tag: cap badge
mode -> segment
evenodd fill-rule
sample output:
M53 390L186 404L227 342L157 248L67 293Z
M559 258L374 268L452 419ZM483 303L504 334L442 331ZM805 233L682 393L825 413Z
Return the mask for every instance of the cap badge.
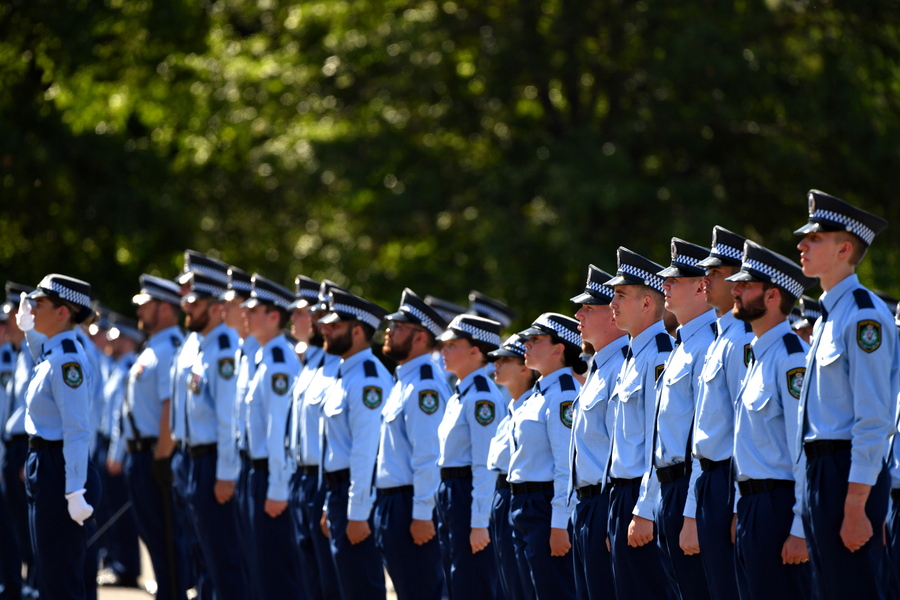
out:
M813 215L815 212L816 208L816 204L814 195L810 193L808 196L809 215Z

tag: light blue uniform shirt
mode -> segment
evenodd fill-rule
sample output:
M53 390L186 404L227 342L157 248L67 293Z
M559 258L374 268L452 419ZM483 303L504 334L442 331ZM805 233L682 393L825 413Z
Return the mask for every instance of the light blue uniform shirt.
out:
M613 426L613 411L608 409L608 404L628 349L628 336L621 336L597 351L592 358L589 374L573 406L573 427L569 451L572 468L570 488L578 488L605 483L610 453L610 437L609 432Z
M38 436L47 440L62 440L65 466L65 492L69 493L84 489L87 476L90 443L93 433L90 416L90 395L93 388L93 379L89 361L77 339L74 331L66 331L49 338L43 345L42 360L36 367L26 395L25 431L31 436Z
M794 480L795 484L794 517L790 534L805 539L801 518L805 480L805 455L797 461L798 447L797 439L799 399L805 372L806 353L810 347L791 330L786 320L756 339L752 343L753 358L739 395L736 413L734 452L736 480L763 479Z
M378 451L381 415L385 400L394 384L393 378L383 365L373 354L369 347L341 361L336 380L328 392L322 404L322 426L323 466L326 473L350 469L350 482L347 515L349 520L367 520L374 502L372 487L375 459Z
M852 440L850 482L874 485L889 452L890 439L897 429L896 409L900 385L899 342L892 316L883 301L859 284L857 276L852 274L819 298L829 318L817 320L814 331L815 340L807 361L808 374L800 403L800 422L804 426L798 433L804 443L817 440Z
M232 433L235 401L237 391L236 376L239 347L239 337L235 331L223 323L215 327L201 340L198 353L188 376L187 395L187 421L188 443L192 446L217 444L216 469L216 480L236 481L240 470L240 460Z
M13 378L15 370L18 352L11 341L4 344L0 345L0 424L5 425L13 411L12 405L14 400L13 391Z
M531 387L518 398L507 404L507 413L499 423L495 434L490 443L487 461L488 468L506 476L509 470L511 445L511 425L512 415L524 405L525 400L529 398L535 389Z
M92 447L94 444L94 434L100 431L105 405L103 390L105 381L104 374L104 357L100 350L83 328L79 327L75 329L76 341L81 344L90 365L92 376L92 386L90 391L92 439Z
M297 382L294 388L292 402L290 421L291 425L290 446L291 453L297 460L299 465L308 466L303 462L301 450L304 434L301 430L303 403L303 397L320 368L324 365L326 354L322 348L311 346L306 350ZM316 440L318 436L318 423L315 419L315 433L312 438ZM318 453L318 443L316 443L313 450L314 455ZM310 465L318 465L318 455Z
M258 341L252 336L248 336L242 340L239 355L238 373L237 377L233 433L239 451L247 451L247 407L246 398L251 382L256 370L256 354L260 347Z
M442 378L442 374L429 355L425 354L398 366L394 372L397 379L383 408L381 431L376 467L376 488L389 488L410 485L414 486L412 518L419 520L432 520L436 494L440 481L440 474L436 466L439 450L437 431L451 393L449 386Z
M25 397L27 389L32 377L35 363L34 357L27 346L29 342L23 340L16 357L13 377L7 388L11 391L11 397L6 398L9 405L9 413L5 421L3 431L4 439L9 439L14 435L25 434L25 418L26 406ZM40 343L37 347L39 355Z
M158 437L163 405L165 401L170 399L172 392L171 368L176 352L183 342L183 337L180 330L176 325L160 331L150 337L131 369L128 382L128 391L125 402L123 423L126 439L132 440L137 438ZM138 430L137 434L133 431L132 418Z
M440 449L438 468L471 466L473 479L471 518L470 528L487 528L489 521L497 473L487 468L487 456L491 440L496 433L498 424L497 411L504 409L505 403L500 392L482 367L465 376L456 386L456 392L450 399L438 430Z
M117 360L113 361L111 370L104 386L104 394L106 398L108 413L106 417L109 428L110 445L107 456L117 463L123 463L126 447L123 436L123 416L122 411L127 389L129 373L136 360L136 355L133 351L123 355Z
M266 497L271 500L287 501L290 479L296 467L295 461L288 460L287 441L287 425L293 388L300 370L299 360L292 346L283 334L279 334L256 352L256 371L250 383L246 398L248 423L247 431L248 451L251 459L268 459L268 484Z
M171 364L171 376L172 386L169 421L172 438L176 441L187 442L186 420L187 416L187 400L188 388L192 377L191 372L199 354L203 335L198 332L189 332Z
M624 362L610 401L613 412L613 424L609 476L613 478L631 479L642 478L640 493L632 513L650 520L654 519L659 500L659 483L656 477L651 475L651 449L655 426L656 406L656 381L672 348L673 339L668 334L662 321L657 321L631 340L629 357Z
M300 374L305 379L304 388L295 392L292 410L293 427L291 443L291 450L299 465L306 466L319 466L321 456L322 406L328 392L334 384L341 361L341 356L323 353L317 365L309 363Z
M532 394L512 417L511 435L512 445L508 480L513 483L553 481L554 492L551 502L551 528L566 529L570 514L567 491L570 474L569 450L572 422L572 405L581 387L572 375L571 367L563 367L538 379Z

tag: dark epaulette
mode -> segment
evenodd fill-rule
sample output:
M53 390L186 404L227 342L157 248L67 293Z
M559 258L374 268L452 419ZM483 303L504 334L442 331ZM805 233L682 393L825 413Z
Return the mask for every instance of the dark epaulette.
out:
M486 378L482 375L478 375L474 378L473 383L476 391L481 392L489 392L490 388L489 384Z
M169 337L172 344L175 348L179 348L182 344L182 342L178 337L178 336L173 335Z
M375 378L378 376L378 372L376 364L371 360L367 360L363 362L364 373L367 378Z
M783 340L786 350L789 355L797 353L805 353L801 343L800 338L796 334L792 333L788 333L783 336Z
M61 347L64 353L77 353L77 349L76 342L70 339L62 340Z
M718 335L718 329L717 324L714 320L710 325L713 334L715 339L717 339Z
M871 296L866 289L859 288L855 290L854 289L853 294L854 298L859 309L873 309L874 307Z
M559 378L560 387L562 391L575 391L576 389L574 379L571 375L567 374L562 374Z
M219 345L219 349L229 349L231 345L230 338L226 333L222 333L218 339Z
M285 363L285 358L284 353L282 348L278 347L272 347L272 354L273 362L278 363Z
M673 348L672 340L668 333L659 333L656 337L657 348L658 352L671 352Z
M12 354L9 350L5 350L3 354L3 361L9 363L13 362L12 361Z
M743 321L744 325L745 333L752 333L752 327L749 321Z
M434 379L433 370L431 364L423 364L420 368L420 378L423 380L427 380Z
M622 347L621 352L622 350L623 357L627 359L630 346L627 343L626 345Z

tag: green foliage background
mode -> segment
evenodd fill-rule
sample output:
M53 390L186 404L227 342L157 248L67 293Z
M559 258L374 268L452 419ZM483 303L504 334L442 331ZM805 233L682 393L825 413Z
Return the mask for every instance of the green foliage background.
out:
M520 324L547 310L570 312L589 263L614 271L616 246L623 245L665 264L672 235L706 245L716 223L796 257L791 230L805 222L807 189L819 187L891 220L860 269L865 283L897 294L899 206L894 197L900 165L900 12L893 1L703 0L687 3L561 0L396 1L156 0L10 0L0 7L0 264L4 277L31 283L55 270L88 279L105 302L125 312L141 271L173 277L188 246L289 285L296 273L334 280L388 307L394 307L404 286L462 303L471 287L503 299L520 312Z

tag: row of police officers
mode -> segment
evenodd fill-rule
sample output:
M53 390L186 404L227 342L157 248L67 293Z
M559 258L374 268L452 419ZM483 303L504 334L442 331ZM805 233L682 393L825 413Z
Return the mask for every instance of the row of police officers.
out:
M134 302L138 321L107 312L97 321L89 283L61 274L49 274L34 288L8 283L0 374L3 380L2 572L5 597L94 598L98 557L120 583L137 581L136 534L145 542L154 568L157 599L181 599L192 587L199 598L384 598L386 569L399 598L619 598L740 599L895 597L900 592L900 451L894 447L900 385L896 308L861 285L854 270L886 221L815 189L808 194L808 223L799 229L799 263L717 225L709 248L673 237L668 268L620 246L614 276L590 264L584 291L572 298L575 317L550 312L539 315L528 328L501 340L515 314L503 304L473 291L470 310L405 289L393 313L335 284L298 276L293 290L200 253L187 250L183 274L173 280L143 274ZM373 350L373 336L386 323L381 359ZM802 294L818 281L824 292L818 302ZM792 328L790 315L803 296L802 314Z

